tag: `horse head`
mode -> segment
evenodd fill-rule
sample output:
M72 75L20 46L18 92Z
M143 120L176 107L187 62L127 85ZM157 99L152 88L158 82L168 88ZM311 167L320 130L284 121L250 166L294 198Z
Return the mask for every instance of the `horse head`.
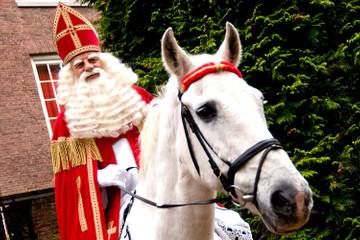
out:
M183 124L178 124L177 137L181 140L177 142L177 156L186 166L191 176L209 189L228 192L232 196L232 200L242 205L260 216L269 230L279 234L283 234L297 230L307 222L312 206L312 193L307 182L296 169L286 152L282 148L279 142L273 138L267 126L264 111L263 103L264 99L261 92L248 84L243 78L237 67L240 62L242 49L238 32L232 24L227 23L225 38L215 55L189 55L178 45L171 28L167 29L162 38L162 57L165 68L170 75L178 80L179 99Z

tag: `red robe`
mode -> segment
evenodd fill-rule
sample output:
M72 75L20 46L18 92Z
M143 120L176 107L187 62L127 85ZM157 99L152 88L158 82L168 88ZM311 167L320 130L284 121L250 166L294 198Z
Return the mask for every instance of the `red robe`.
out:
M119 236L120 190L116 187L108 187L106 191L108 195L108 201L106 209L104 210L99 186L97 178L97 170L105 167L110 164L116 164L115 155L111 145L121 138L125 138L128 140L137 164L139 163L139 157L140 149L138 143L139 131L135 126L126 133L116 138L80 139L71 138L64 116L64 112L60 112L54 128L52 146L52 157L55 176L55 200L60 236L61 240L117 240ZM133 87L147 104L153 99L152 95L138 87Z

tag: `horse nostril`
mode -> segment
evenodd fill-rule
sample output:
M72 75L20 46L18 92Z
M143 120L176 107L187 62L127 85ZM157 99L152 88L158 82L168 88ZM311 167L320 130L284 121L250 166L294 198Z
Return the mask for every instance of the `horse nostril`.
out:
M277 215L286 216L291 216L296 210L296 205L294 197L295 194L291 191L281 190L276 190L271 196L271 203L274 211Z

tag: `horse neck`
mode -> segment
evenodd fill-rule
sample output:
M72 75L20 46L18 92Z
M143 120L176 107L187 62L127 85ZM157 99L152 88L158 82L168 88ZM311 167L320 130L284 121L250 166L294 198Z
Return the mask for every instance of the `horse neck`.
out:
M146 156L147 165L146 173L140 178L137 190L138 193L160 204L165 203L189 203L214 197L214 192L208 189L190 174L186 169L185 161L192 161L189 159L184 159L180 160L177 154L179 143L178 133L183 130L177 131L181 123L179 105L177 101L167 102L163 100L160 107L161 113L155 126L146 126L149 127L158 128L156 143L156 148L150 152L150 156ZM151 212L152 221L156 221L154 217L160 213L162 222L177 223L181 226L184 237L178 239L205 239L212 234L214 209L213 205L208 205L204 206L190 206L177 208L166 211L152 208L145 208ZM170 234L172 227L167 228L163 227L167 233L164 234ZM182 151L187 151L187 149L182 149ZM174 233L178 236L179 232ZM176 229L174 232L180 230Z
M177 99L170 101L163 101L160 105L160 110L159 115L151 126L145 126L151 129L157 129L156 133L151 133L157 135L153 150L147 151L149 156L141 156L147 160L146 170L139 182L146 187L144 191L148 194L161 200L167 200L171 201L180 200L190 200L194 201L211 197L215 194L207 188L199 180L192 176L185 163L187 161L191 162L191 159L179 159L178 153L178 146L186 146L186 144L181 144L177 141L183 141L177 136L183 133L180 116L180 109ZM181 151L188 151L187 148L182 148ZM153 137L147 141L154 141Z

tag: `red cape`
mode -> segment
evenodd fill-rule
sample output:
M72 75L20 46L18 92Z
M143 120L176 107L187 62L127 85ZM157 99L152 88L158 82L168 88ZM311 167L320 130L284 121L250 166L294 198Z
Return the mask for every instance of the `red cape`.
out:
M121 138L126 138L128 141L132 150L137 164L139 163L139 156L140 150L138 142L139 132L136 127L116 138L82 139L76 139L71 137L64 117L64 112L60 112L54 128L52 146L52 156L55 175L55 200L60 236L61 240L118 240L119 234L120 192L117 187L110 187L106 188L108 196L108 203L104 212L100 189L97 178L97 170L105 167L110 164L116 164L115 155L112 148L112 144ZM134 86L135 89L146 103L149 103L153 98L151 94L147 93L144 89Z

